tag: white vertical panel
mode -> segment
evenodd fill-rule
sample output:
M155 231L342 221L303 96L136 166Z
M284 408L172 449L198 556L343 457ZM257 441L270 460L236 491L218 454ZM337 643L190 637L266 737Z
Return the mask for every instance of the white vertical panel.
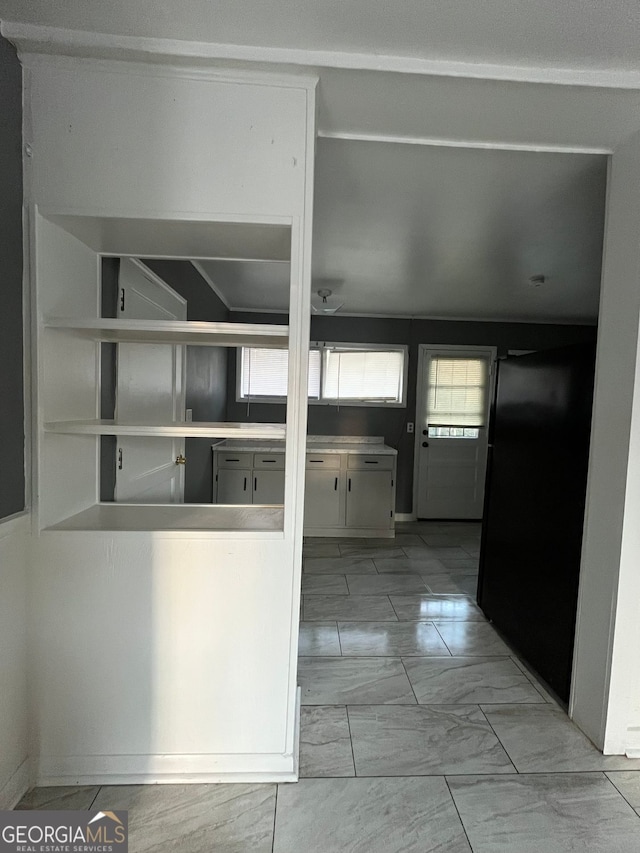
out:
M0 751L0 809L11 809L30 784L27 760L29 747L26 710L28 706L27 682L27 580L29 517L24 516L17 519L0 523L0 644L2 651L2 664L0 668L0 731L2 731L3 747Z
M285 753L289 638L290 624L284 613L290 603L291 545L283 540L224 541L165 538L160 534L44 533L38 541L34 602L34 627L37 647L34 704L42 757L140 755L139 767L145 767L148 755L168 754Z
M570 712L577 723L599 747L615 753L625 752L634 689L638 691L638 602L640 598L640 542L637 519L640 512L640 449L637 428L631 428L639 418L637 397L640 386L637 358L638 332L640 316L640 134L636 136L613 154L610 172L590 460Z
M25 60L32 70L32 105L34 120L34 191L39 204L60 212L66 209L108 211L113 215L171 211L221 213L289 214L304 204L306 127L299 117L306 112L305 88L284 88L254 83L219 81L214 71L193 72L104 63L97 67L92 61L29 57Z
M98 318L100 312L99 257L80 241L36 212L34 220L36 271L36 302L38 310L38 330L33 342L38 372L36 387L37 399L35 406L39 439L37 488L35 494L39 527L50 525L95 503L97 491L97 439L84 436L43 436L42 425L46 421L96 418L98 413L97 379L98 371L98 349L95 343L72 332L44 329L43 320L50 316Z

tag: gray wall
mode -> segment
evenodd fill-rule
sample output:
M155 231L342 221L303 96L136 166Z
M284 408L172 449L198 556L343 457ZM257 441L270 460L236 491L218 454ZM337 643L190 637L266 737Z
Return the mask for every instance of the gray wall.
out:
M0 37L0 170L2 185L0 196L0 278L2 284L2 308L0 315L0 437L1 454L0 469L0 519L21 511L25 508L25 484L24 469L25 447L24 420L22 251L22 105L22 81L21 68L12 45Z
M223 347L187 347L186 407L193 410L193 421L225 421L227 402L227 365L228 349ZM187 301L187 319L214 322L228 321L229 311L189 262L182 261L147 260L143 262ZM186 466L185 479L185 503L206 503L212 500L212 466L211 439L188 438L185 445Z
M498 355L505 354L508 349L545 349L596 339L596 328L591 326L572 326L541 324L364 318L337 316L328 317L311 316L311 340L339 342L409 344L409 370L406 409L377 407L309 406L308 434L383 436L387 444L398 449L397 513L410 513L412 508L414 436L406 432L406 424L416 420L416 393L418 344L485 346L498 347ZM227 416L229 421L283 422L287 407L277 404L251 404L248 418L246 403L237 403L235 389L236 361L230 356ZM230 319L235 322L287 323L287 317L279 315L233 312Z

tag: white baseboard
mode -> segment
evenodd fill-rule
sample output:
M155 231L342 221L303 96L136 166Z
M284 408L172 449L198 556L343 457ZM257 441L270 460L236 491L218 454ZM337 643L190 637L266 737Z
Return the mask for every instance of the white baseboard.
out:
M31 786L30 767L29 759L25 759L5 784L0 791L0 810L12 810Z
M38 786L205 783L292 782L298 781L295 755L273 754L152 754L148 755L112 755L60 756L45 757L40 760L37 781Z
M396 513L395 518L396 522L412 522L417 520L417 516L412 513Z
M626 756L629 758L640 758L640 727L628 727L627 734L627 745L625 751Z

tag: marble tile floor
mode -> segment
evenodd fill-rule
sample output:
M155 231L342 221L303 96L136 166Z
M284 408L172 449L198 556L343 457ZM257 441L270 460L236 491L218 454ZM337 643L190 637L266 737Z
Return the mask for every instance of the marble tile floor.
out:
M42 788L29 792L17 808L130 809L131 853L178 849L186 853L401 853L640 853L640 761L600 754L487 621L475 603L480 526L472 523L421 522L398 524L396 539L315 539L305 541L299 655L299 683L301 688L300 781L296 784L181 785Z

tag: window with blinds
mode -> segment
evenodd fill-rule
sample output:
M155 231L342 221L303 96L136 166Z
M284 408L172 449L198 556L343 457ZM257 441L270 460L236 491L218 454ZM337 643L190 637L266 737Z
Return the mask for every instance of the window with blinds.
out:
M328 400L345 401L363 401L398 404L402 402L403 396L404 364L404 349L372 350L332 347L325 347L323 353L322 398Z
M431 356L428 381L427 419L431 434L431 428L476 428L484 426L486 421L486 400L489 371L489 363L487 358L459 358L448 356ZM457 432L447 433L446 437L459 437ZM460 429L460 437L474 437L464 434L464 429ZM434 435L445 437L439 429Z
M406 348L365 345L315 343L310 351L309 374L309 401L327 404L386 405L404 406L406 362ZM240 350L238 366L238 400L270 401L279 402L287 397L288 351L283 349L252 348L246 347Z
M286 398L288 385L288 350L284 349L242 347L240 357L239 397L243 400L254 400L280 398ZM309 354L309 382L308 391L309 399L318 399L320 392L320 351L312 348Z

